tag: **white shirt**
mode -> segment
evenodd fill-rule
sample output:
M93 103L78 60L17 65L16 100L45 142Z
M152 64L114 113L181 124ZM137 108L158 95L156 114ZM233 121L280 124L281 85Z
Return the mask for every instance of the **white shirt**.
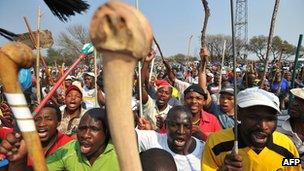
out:
M193 152L187 155L183 155L177 154L170 150L170 149L167 142L167 134L161 134L154 131L148 130L137 130L136 128L136 130L138 137L139 150L141 151L145 151L152 148L157 148L165 150L169 152L173 157L175 161L177 168L178 171L200 171L201 167L201 160L202 154L204 147L205 143L193 137L196 142L196 146Z
M97 107L96 94L96 88L90 89L88 89L85 85L83 88L83 101L86 105L86 108L87 110L92 108Z
M158 107L156 105L156 101L154 100L149 96L148 97L148 101L144 104L143 105L143 114L145 118L149 120L154 128L156 129L156 116L161 116L165 120L168 112L172 107L171 105L167 104L167 106L163 111L159 111Z

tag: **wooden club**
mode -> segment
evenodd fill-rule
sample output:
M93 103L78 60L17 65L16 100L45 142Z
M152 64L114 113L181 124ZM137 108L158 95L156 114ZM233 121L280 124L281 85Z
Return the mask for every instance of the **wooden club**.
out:
M38 171L47 171L47 169L43 152L39 137L37 132L33 118L30 111L27 106L27 103L21 89L21 87L18 81L18 72L19 68L27 68L31 67L35 58L32 53L31 48L21 43L10 43L3 46L0 50L0 78L1 82L4 86L5 95L16 119L18 125L22 133L23 139L24 139L29 153L33 160L34 170Z
M137 61L147 56L151 48L153 36L151 27L146 19L139 11L132 7L119 2L115 2L111 1L101 6L96 10L91 22L89 31L92 42L97 50L103 54L104 78L106 100L106 104L111 134L119 160L121 170L126 171L139 171L141 168L137 146L136 147L137 142L134 129L134 121L133 114L131 110L132 81L134 71Z

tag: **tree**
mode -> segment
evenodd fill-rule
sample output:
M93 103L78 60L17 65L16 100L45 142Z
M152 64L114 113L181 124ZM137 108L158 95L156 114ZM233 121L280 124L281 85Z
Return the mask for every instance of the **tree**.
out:
M247 48L250 52L254 53L259 59L259 60L263 60L264 62L265 58L266 51L267 45L267 37L262 35L258 35L260 36L255 36L250 39Z
M83 27L84 26L78 25L72 25L67 28L67 32L61 32L58 38L58 46L59 44L61 51L62 49L62 53L71 55L76 56L80 55L81 51L82 48L84 44L90 42L89 33L88 35L88 30Z
M225 60L226 61L227 61L231 60L232 54L232 43L231 38L230 36L222 35L208 35L206 39L207 45L207 47L209 51L209 60L213 62L217 62L216 61L220 62L222 57L223 47L223 43L225 39L226 41Z
M280 58L280 55L282 60L286 59L292 55L294 55L296 49L294 48L296 47L291 44L290 44L286 41L282 40L279 36L275 36L273 39L271 51L272 52L273 60L276 60Z
M48 53L48 57L47 61L52 63L52 61L56 61L59 65L63 62L64 62L68 65L72 64L79 56L81 54L81 50L84 44L90 42L90 38L87 29L81 25L71 25L73 26L69 26L66 30L66 32L61 32L58 37L57 40L57 49L49 49ZM86 59L84 63L89 64L89 59Z
M74 59L72 56L65 55L59 50L53 48L49 48L47 51L47 58L45 58L45 60L48 66L49 65L54 65L56 63L60 65L63 63L65 63L67 65L71 65L73 63Z
M286 59L295 53L295 46L289 43L285 40L282 40L279 36L275 36L273 39L273 41L271 47L271 55L273 59L273 60L277 60L281 57L279 56L282 55L282 60L284 60ZM252 37L249 41L249 44L247 45L247 49L251 52L255 54L259 59L260 60L265 61L265 57L267 48L267 41L268 37L261 35L260 36L256 36Z

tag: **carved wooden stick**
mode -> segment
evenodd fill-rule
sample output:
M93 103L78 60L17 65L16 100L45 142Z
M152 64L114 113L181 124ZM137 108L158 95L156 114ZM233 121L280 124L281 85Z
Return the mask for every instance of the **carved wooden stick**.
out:
M267 44L267 45L266 55L264 63L265 68L262 75L262 80L260 86L261 87L264 83L266 79L266 74L268 69L269 55L271 49L273 36L274 32L275 25L277 13L278 13L279 3L280 5L280 0L276 0L275 3L273 13L272 15L270 28L269 33Z
M121 170L126 171L139 171L141 168L138 152L134 128L134 120L131 107L132 83L134 68L138 60L146 56L150 50L153 38L151 28L148 22L142 14L134 8L125 4L111 1L99 7L93 17L89 30L91 39L96 49L103 53L103 57L105 93L107 98L106 103L111 134L119 160Z
M43 152L39 137L35 127L34 121L30 111L27 106L27 103L20 87L18 80L18 71L20 67L24 68L28 68L32 66L34 58L32 51L29 47L21 43L11 43L2 47L0 51L0 77L1 81L4 86L4 92L16 119L19 127L22 133L24 139L29 153L33 160L33 165L35 170L43 171L47 171L47 169Z

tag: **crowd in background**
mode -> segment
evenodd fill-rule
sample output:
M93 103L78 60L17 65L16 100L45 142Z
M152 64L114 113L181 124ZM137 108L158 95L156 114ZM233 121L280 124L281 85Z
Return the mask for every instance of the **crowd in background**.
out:
M202 67L201 62L173 63L166 61L158 61L150 70L152 60L155 60L155 52L151 52L143 62L140 76L136 70L134 76L133 96L131 106L134 116L135 130L137 134L139 150L144 171L158 166L170 170L185 170L218 169L217 165L228 167L249 169L249 167L264 168L243 158L243 167L231 162L224 150L217 146L218 151L214 150L218 138L230 140L227 136L232 134L227 131L236 125L234 118L234 103L242 104L234 99L234 82L239 93L238 97L253 104L240 109L241 116L245 113L255 113L247 108L265 105L275 110L273 111L262 108L269 113L279 113L277 130L289 136L296 148L289 144L280 146L296 157L301 157L303 164L304 144L304 114L303 109L296 109L292 107L295 103L299 106L304 102L304 66L298 66L294 81L292 75L295 68L292 63L288 64L279 61L275 61L266 66L261 62L239 62L235 69L235 77L233 66L221 66L220 64L207 62L206 66ZM36 125L45 153L49 170L90 170L100 168L107 170L119 170L118 162L109 132L106 116L106 95L104 91L102 66L95 71L93 66L82 65L74 69L68 76L41 112L34 117ZM30 108L32 112L38 104L37 91L41 93L43 99L62 75L67 68L55 67L49 67L47 73L45 68L40 70L41 89L37 90L37 80L33 69L21 70L19 74L19 80ZM0 118L1 122L1 139L5 140L0 147L0 152L8 152L13 148L7 144L13 143L4 137L9 134L17 127L9 106L1 90ZM19 158L9 153L8 159L16 161L26 158L25 163L10 162L16 170L32 166L30 158L25 155ZM254 134L260 142L264 137L263 133ZM277 106L267 104L273 102L278 97ZM250 97L259 99L263 103L254 102ZM267 71L263 82L263 73L267 66ZM292 104L290 95L296 96ZM247 122L246 118L241 117L242 122ZM142 78L139 86L138 78ZM84 159L80 162L76 162L80 158ZM281 136L274 133L273 137ZM298 115L291 115L289 111ZM143 94L140 100L139 93ZM237 162L242 161L236 157ZM226 134L220 133L226 130ZM7 158L3 154L2 159ZM216 158L212 162L210 158ZM9 135L16 138L16 135ZM142 111L140 108L142 102Z

